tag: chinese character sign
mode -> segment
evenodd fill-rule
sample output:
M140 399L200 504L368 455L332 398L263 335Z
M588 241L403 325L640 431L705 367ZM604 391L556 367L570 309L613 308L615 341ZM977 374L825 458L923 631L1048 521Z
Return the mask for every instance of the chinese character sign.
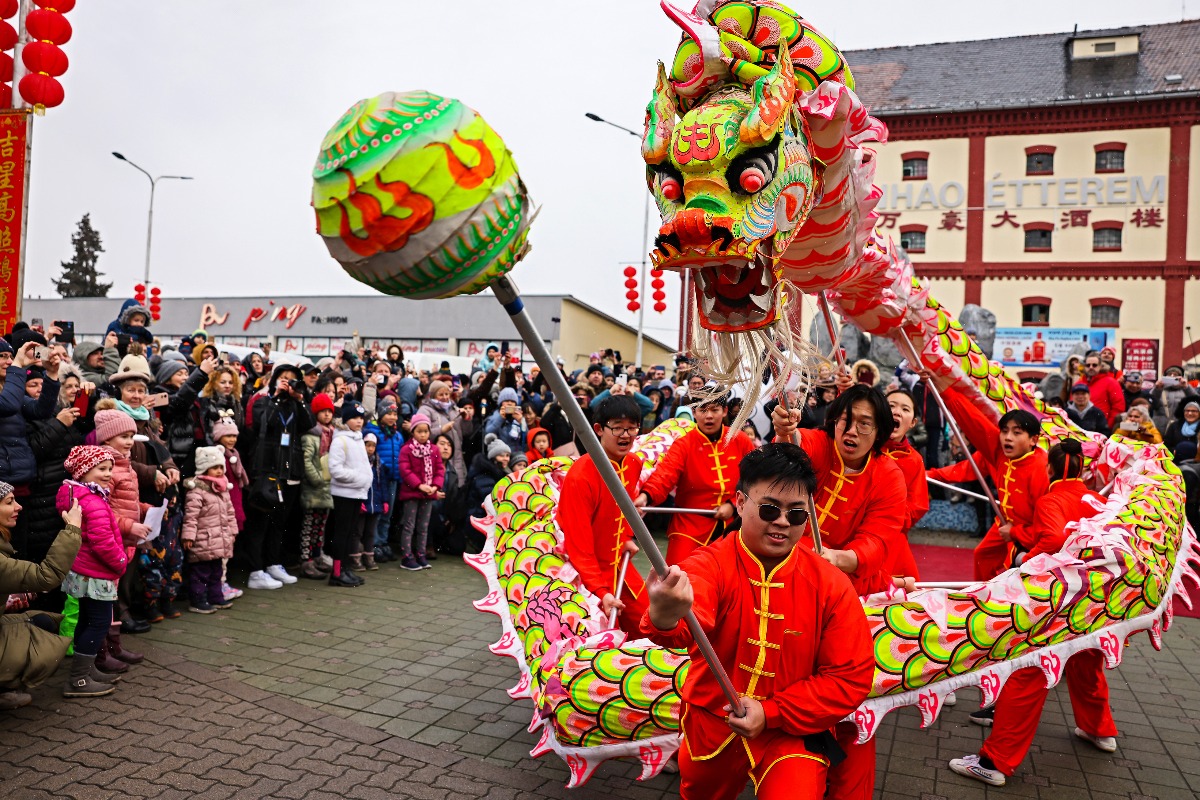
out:
M1078 345L1084 351L1101 349L1109 344L1112 331L1088 328L1081 329L1023 327L1019 328L997 328L993 351L1005 367L1026 367L1058 369Z
M1122 370L1126 372L1137 371L1141 373L1144 380L1157 380L1159 356L1159 339L1122 339Z
M20 251L25 174L26 124L27 110L0 110L0 334L8 333L16 322L20 296Z

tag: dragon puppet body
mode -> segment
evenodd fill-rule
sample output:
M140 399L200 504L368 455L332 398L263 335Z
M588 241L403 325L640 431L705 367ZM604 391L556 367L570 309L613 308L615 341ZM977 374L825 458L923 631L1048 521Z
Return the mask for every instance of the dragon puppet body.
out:
M911 341L923 367L949 380L994 419L1010 408L1025 407L1043 417L1043 444L1068 436L1084 441L1092 482L1113 487L1100 514L1071 528L1062 551L1037 557L989 581L957 590L933 589L862 597L874 640L876 671L871 694L853 716L863 741L872 737L885 714L899 706L918 705L925 727L934 722L949 691L978 685L986 703L994 700L1011 671L1029 666L1041 667L1050 686L1059 681L1069 655L1089 647L1102 650L1110 669L1120 663L1127 637L1147 629L1156 648L1171 620L1171 603L1185 575L1200 583L1189 561L1198 559L1194 535L1183 518L1183 481L1164 448L1082 432L990 363L953 318L922 287L904 253L874 232L873 143L883 143L887 132L856 97L850 68L830 41L791 11L772 1L702 0L690 11L664 0L664 9L685 31L671 68L660 66L642 143L648 182L664 219L653 255L656 266L693 273L702 354L711 373L740 380L747 363L760 375L764 360L804 349L791 337L787 305L801 294L823 291L836 310L869 333ZM534 755L555 751L565 759L577 786L607 757L637 757L646 777L656 773L679 744L680 690L688 669L688 657L609 629L596 601L581 585L565 557L553 510L570 459L542 460L498 483L477 526L488 535L484 552L466 557L488 580L489 594L475 605L500 617L504 633L491 651L515 658L522 677L509 694L534 701L531 731L542 731ZM689 422L674 419L638 440L647 476Z

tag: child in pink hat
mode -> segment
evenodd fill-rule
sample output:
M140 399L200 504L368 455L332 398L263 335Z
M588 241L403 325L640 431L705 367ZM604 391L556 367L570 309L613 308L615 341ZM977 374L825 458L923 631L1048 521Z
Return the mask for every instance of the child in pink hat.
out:
M402 447L399 454L399 468L401 482L397 498L402 507L401 532L402 568L409 570L430 569L426 554L428 528L434 500L445 498L443 491L444 467L439 452L431 441L431 420L426 414L418 412L410 420L410 439Z

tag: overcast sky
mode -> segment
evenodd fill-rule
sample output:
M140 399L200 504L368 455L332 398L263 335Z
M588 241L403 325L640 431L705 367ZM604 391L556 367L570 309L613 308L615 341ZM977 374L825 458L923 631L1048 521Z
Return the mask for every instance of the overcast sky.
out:
M128 296L143 273L149 181L109 153L119 151L152 173L194 175L193 182L161 181L156 196L152 277L170 297L370 292L342 273L316 235L309 202L311 166L325 132L354 101L389 90L425 89L460 99L480 111L506 140L541 211L532 233L533 251L514 274L526 293L568 292L632 323L637 316L626 311L620 265L642 259L643 169L636 138L584 118L587 110L632 128L640 128L658 60L671 58L679 35L652 0L482 2L478 0L336 0L87 0L67 14L75 33L65 48L72 64L63 79L67 100L35 121L26 295L53 296L51 280L70 253L70 236L81 215L89 213L106 246L99 268L115 283L111 296ZM1174 21L1200 13L1200 0L1167 0L964 4L959 0L862 0L856 3L792 5L844 49L962 40ZM647 315L648 333L673 342L678 314L676 280L668 275L669 312Z

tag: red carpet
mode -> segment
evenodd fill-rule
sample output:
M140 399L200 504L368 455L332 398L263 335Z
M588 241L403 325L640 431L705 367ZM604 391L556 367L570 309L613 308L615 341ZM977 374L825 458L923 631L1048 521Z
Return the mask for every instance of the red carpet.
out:
M948 581L968 581L973 579L973 549L944 546L912 544L911 548L923 581L941 580Z
M973 553L972 549L943 546L913 544L911 546L922 580L931 581L943 580L948 581L956 581L971 580L973 576ZM1200 618L1200 591L1189 580L1184 584L1193 603L1193 609L1189 610L1182 600L1177 597L1174 601L1174 615L1179 617Z

